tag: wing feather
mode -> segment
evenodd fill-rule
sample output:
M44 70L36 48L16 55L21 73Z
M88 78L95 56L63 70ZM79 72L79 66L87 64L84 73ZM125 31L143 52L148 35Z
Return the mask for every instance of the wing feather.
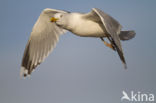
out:
M33 28L29 39L25 49L21 66L21 76L25 76L30 75L33 70L41 63L44 61L44 60L49 54L52 51L59 39L59 36L67 31L59 27L54 23L51 23L50 21L50 17L54 16L56 12L57 13L67 13L67 12L59 10L51 9L46 9L44 10L43 10L38 19Z
M99 9L95 8L93 8L91 12L91 15L94 15L94 17L96 20L98 16L98 20L95 21L99 21L99 20L101 21L103 25L103 29L107 31L106 32L108 33L107 39L108 37L109 40L114 46L117 51L120 58L123 63L125 68L127 68L126 63L123 52L122 47L120 41L119 35L122 27L119 23L118 21L117 21L113 18Z

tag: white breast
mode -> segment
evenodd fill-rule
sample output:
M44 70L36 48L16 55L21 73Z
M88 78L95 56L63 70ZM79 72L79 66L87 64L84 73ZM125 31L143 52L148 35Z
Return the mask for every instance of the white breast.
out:
M103 30L99 24L93 21L89 20L83 20L83 21L76 23L78 24L74 27L77 28L72 31L72 32L76 34L76 35L90 37L104 37L105 35L105 34Z
M75 34L79 36L88 37L105 37L105 33L104 31L98 23L91 20L82 19L80 16L76 16L78 17L74 17L76 18L70 22L70 28L69 26L68 30Z

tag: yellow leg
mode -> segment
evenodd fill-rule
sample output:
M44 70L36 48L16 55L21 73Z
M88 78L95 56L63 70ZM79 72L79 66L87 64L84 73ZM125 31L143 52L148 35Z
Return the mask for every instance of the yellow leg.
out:
M105 41L104 40L101 36L101 39L107 47L111 48L112 50L116 50L115 49L112 44L108 43Z
M112 44L108 43L105 41L104 42L105 45L113 50L114 50L114 46L113 48Z

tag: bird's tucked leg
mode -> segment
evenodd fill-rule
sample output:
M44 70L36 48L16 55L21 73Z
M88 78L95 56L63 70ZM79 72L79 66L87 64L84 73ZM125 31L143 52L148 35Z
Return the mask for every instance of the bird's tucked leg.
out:
M100 37L102 41L103 41L105 45L113 50L115 50L114 46L110 43L106 42L102 37Z

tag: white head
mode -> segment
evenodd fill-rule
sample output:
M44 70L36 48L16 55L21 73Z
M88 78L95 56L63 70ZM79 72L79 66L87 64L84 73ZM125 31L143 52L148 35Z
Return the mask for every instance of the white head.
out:
M69 18L68 20L68 14L66 13L57 13L54 15L55 16L51 18L51 22L55 22L58 26L65 28L66 28L67 24L68 26L68 22Z

